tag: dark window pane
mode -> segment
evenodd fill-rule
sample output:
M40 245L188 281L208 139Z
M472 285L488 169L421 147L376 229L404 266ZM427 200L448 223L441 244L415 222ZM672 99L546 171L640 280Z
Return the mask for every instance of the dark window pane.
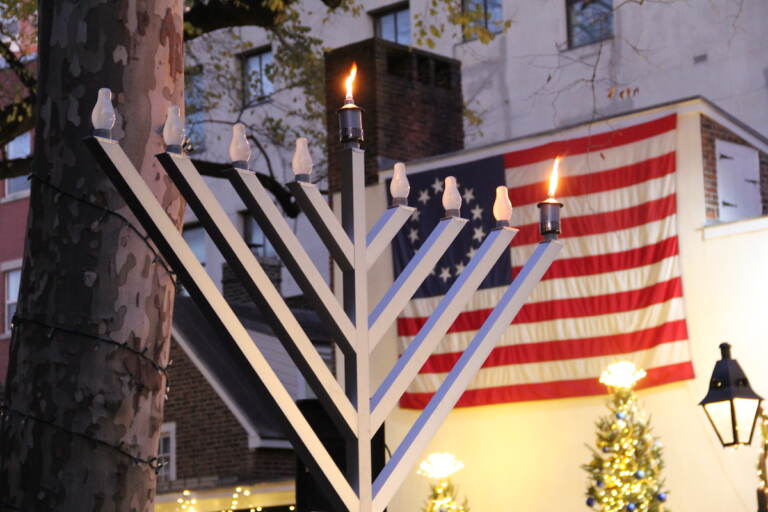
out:
M388 13L390 14L383 15L379 17L379 38L390 41L396 41L395 22L395 13Z
M262 54L261 71L261 90L264 97L271 95L274 91L273 83L269 77L273 64L273 56L271 52L266 52Z
M6 179L6 194L12 194L26 190L30 190L30 182L27 176L21 176L17 177Z
M486 11L487 29L492 32L501 32L503 27L502 0L486 0Z
M274 92L274 88L271 79L267 76L267 72L273 61L273 57L271 51L267 51L247 56L243 64L244 82L244 93L246 104L251 104L266 98Z
M569 47L576 47L604 40L612 36L613 21L612 17L613 11L612 0L568 0L568 19Z
M410 14L409 8L396 12L396 17L397 35L396 42L405 45L411 45L411 39Z

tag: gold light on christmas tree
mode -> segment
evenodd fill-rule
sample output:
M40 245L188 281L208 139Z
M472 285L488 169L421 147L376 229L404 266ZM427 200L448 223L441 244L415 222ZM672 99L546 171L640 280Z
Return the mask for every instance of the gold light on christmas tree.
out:
M421 512L469 512L466 498L461 505L457 500L457 489L448 478L464 467L463 463L453 454L446 452L430 454L420 465L417 473L435 481L430 484L430 495Z
M591 462L582 467L590 474L586 505L602 512L664 512L667 495L661 475L663 466L661 442L651 435L650 423L637 403L637 399L632 387L647 374L629 361L611 364L601 375L600 382L609 387L612 396L607 405L611 414L598 419L596 449L592 449L593 457Z
M599 381L609 387L628 389L633 388L637 381L646 376L646 372L642 369L638 369L633 362L625 361L621 361L612 364L602 372Z

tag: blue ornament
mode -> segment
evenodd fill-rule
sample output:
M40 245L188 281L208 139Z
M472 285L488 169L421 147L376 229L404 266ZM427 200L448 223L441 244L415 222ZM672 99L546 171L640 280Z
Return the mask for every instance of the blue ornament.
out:
M644 471L642 470L638 470L634 475L636 478L641 479L645 477L646 475Z
M606 446L607 447L603 447L602 450L603 453L607 453L610 452L610 448Z
M595 505L596 501L593 497L588 497L586 501L587 506L592 507Z
M661 502L665 502L667 499L667 494L663 492L662 492L657 495L657 499Z
M616 413L616 417L621 420L624 420L626 417L626 413L622 411L620 411Z
M631 503L627 505L626 508L628 511L634 511L636 509L636 505L633 503Z
M604 485L605 485L603 481L598 480L596 483L597 487L601 487L600 488L604 487Z

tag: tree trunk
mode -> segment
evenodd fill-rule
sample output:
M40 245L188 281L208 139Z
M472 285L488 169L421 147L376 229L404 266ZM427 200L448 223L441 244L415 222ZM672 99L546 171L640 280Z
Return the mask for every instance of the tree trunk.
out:
M164 367L167 363L175 287L171 275L142 236L135 231L136 221L80 140L91 133L90 113L100 87L112 88L119 118L112 137L118 138L172 218L181 225L184 207L178 192L152 156L164 149L160 133L169 104L183 104L182 2L177 0L40 0L39 86L31 203L16 323L13 332L6 396L7 408L0 437L0 510L45 511L152 511L155 488L155 473L151 459L156 456L166 388Z

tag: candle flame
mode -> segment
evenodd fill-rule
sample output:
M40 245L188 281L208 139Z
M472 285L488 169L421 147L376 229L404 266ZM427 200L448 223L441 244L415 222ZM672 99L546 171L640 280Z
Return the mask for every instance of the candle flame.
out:
M560 157L556 157L553 166L552 171L550 175L549 181L549 185L548 198L554 198L557 187L559 173L558 170Z
M357 67L356 63L353 63L352 67L348 76L345 80L346 96L346 100L353 100L353 88L354 82L357 72Z

